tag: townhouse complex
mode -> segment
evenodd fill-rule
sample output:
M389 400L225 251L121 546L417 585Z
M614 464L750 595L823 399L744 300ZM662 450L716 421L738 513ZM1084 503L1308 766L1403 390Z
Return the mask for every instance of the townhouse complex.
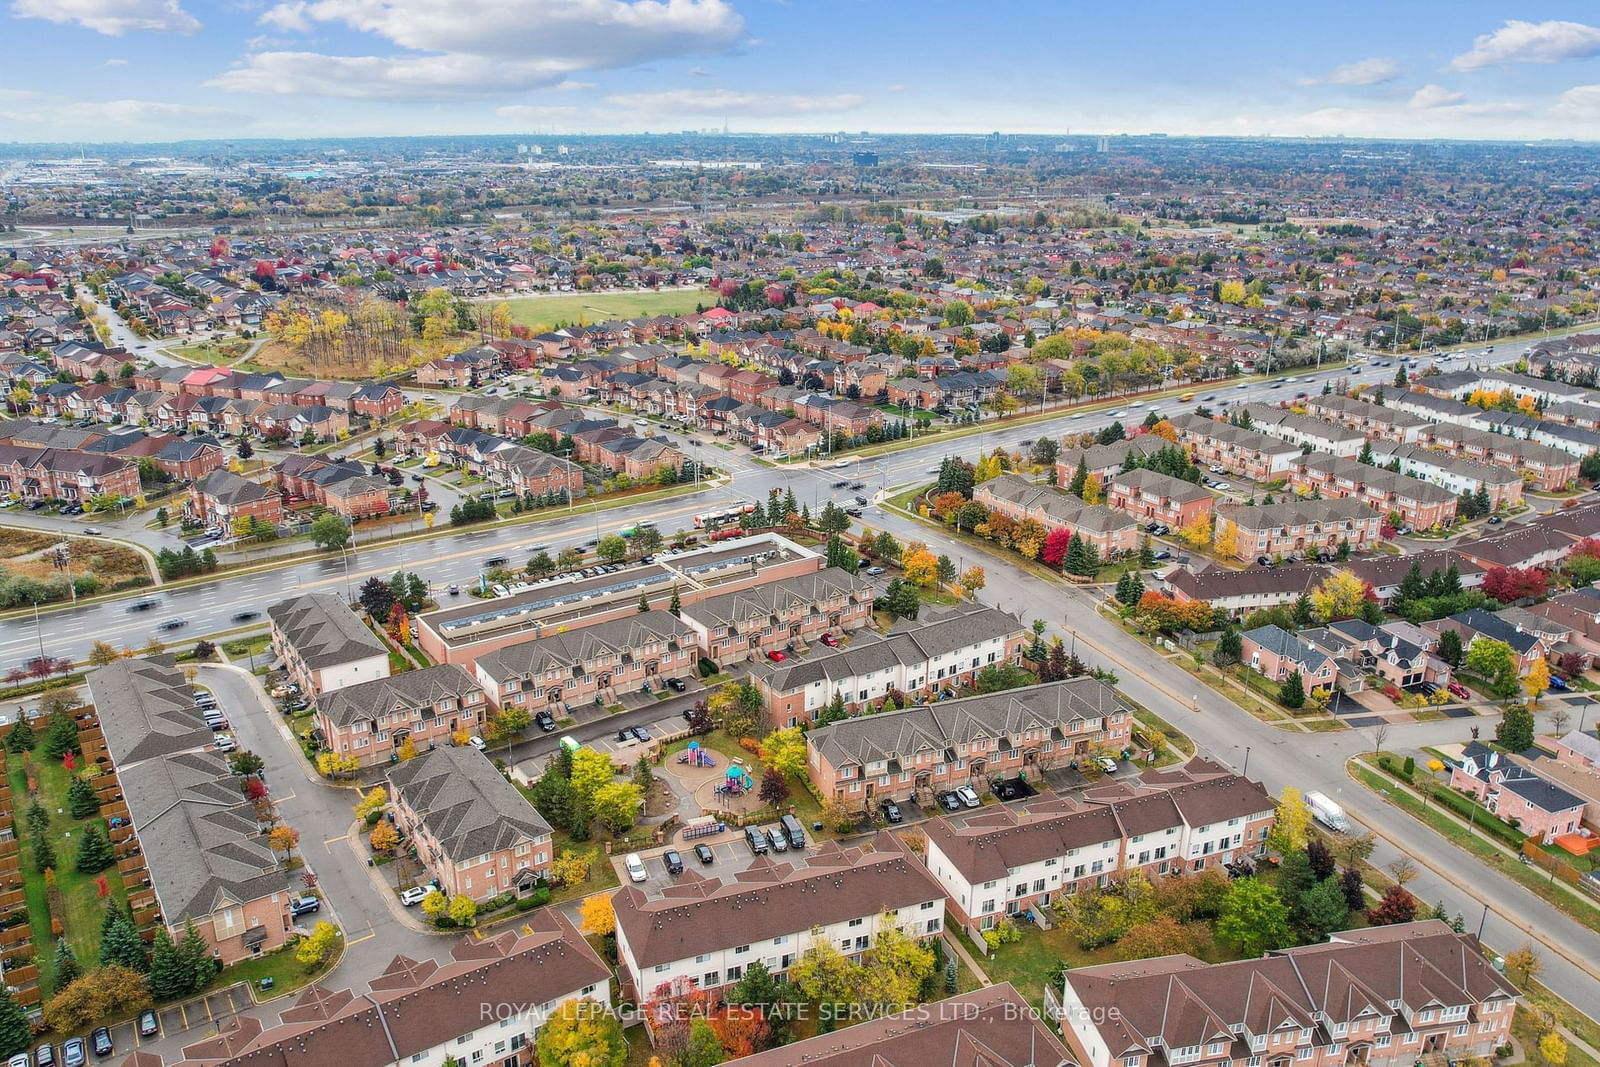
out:
M477 733L489 714L484 691L467 671L455 664L440 664L315 692L315 718L325 749L353 758L364 767L392 761L408 741L419 750L449 744L458 732ZM344 611L360 626L360 621L341 605L333 610Z
M390 665L386 646L337 595L317 593L294 597L269 607L271 647L290 677L307 696L326 693L364 682L390 677Z
M1032 482L1018 475L1005 474L978 484L973 494L974 501L1017 521L1034 520L1047 532L1062 530L1081 537L1095 548L1101 559L1132 551L1138 547L1139 525L1127 515L1104 505L1091 505L1060 488Z

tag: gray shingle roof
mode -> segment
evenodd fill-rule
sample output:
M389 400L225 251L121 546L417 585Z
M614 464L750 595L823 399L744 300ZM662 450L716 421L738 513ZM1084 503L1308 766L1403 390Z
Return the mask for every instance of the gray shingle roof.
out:
M268 615L307 666L315 669L386 654L386 647L335 594L306 594L271 605Z
M550 826L512 784L482 754L469 747L446 746L394 767L388 777L394 797L412 810L452 861L459 862L552 834Z
M651 610L611 621L508 646L477 657L476 666L498 684L520 677L537 674L553 669L578 669L604 655L629 658L642 646L665 641L671 649L694 644L694 631L689 625L665 611Z
M85 679L113 760L119 770L145 760L201 748L213 742L212 734L194 703L191 686L169 655L138 659L121 659L89 672Z
M345 726L396 711L410 711L420 707L433 705L447 698L461 699L481 689L464 668L455 664L442 664L422 669L408 671L342 688L316 697L317 708L338 725Z

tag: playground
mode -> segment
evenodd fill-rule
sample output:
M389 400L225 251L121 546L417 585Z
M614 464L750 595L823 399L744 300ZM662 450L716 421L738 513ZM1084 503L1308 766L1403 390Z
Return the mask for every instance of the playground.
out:
M682 791L700 810L710 812L720 811L741 814L765 807L757 795L759 768L753 758L726 755L691 739L685 748L668 756L663 769L676 780Z

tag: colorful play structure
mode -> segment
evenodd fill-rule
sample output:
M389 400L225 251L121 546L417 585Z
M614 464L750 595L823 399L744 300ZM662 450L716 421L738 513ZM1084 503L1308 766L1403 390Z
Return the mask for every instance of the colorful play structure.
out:
M755 784L753 778L743 766L733 765L727 769L723 783L714 789L715 795L738 796L753 791Z
M716 759L711 751L701 746L699 741L690 741L686 749L678 755L677 762L695 767L716 767Z

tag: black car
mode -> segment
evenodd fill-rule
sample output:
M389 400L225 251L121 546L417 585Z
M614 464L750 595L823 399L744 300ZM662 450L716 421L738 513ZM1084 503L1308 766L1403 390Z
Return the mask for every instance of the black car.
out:
M508 561L506 557L499 556L486 559L484 565L486 568L491 569L503 567L507 565Z
M255 611L245 611L236 613L231 616L233 622L241 623L252 621L259 618L259 612Z
M714 860L714 854L711 848L707 845L703 843L699 843L694 846L694 853L701 864L711 864Z
M634 739L631 729L627 728L617 730L616 739L619 744L625 744L630 742Z
M109 1028L103 1026L94 1030L90 1039L91 1046L95 1055L101 1058L108 1057L114 1054L115 1050Z
M855 482L850 485L850 489L858 492L865 489L864 483L860 482Z
M1265 567L1270 567L1272 563L1271 559L1264 555L1257 557L1256 561L1257 565Z
M648 743L651 739L651 735L645 727L641 726L636 726L631 728L631 732L633 737L642 743Z
M151 1037L157 1035L160 1030L159 1022L156 1012L150 1009L145 1009L138 1018L138 1030L140 1037Z
M142 612L150 610L157 606L159 601L155 599L147 599L134 602L128 608L128 612Z
M849 487L849 482L844 480L843 480L833 482L831 488L836 490Z
M682 678L669 678L666 684L673 692L684 692L687 688L687 684Z
M189 622L185 619L169 619L160 623L157 628L162 631L174 631L186 627Z
M758 827L748 825L745 829L746 842L753 855L765 855L768 850L768 842L766 837Z
M903 815L897 804L892 801L882 801L879 806L882 813L886 821L892 824L897 824L903 821Z
M937 795L939 803L946 811L955 812L961 810L963 805L959 797L954 792L942 792Z
M854 497L854 501L857 505L862 507L866 506L869 502L865 497L858 495Z
M544 732L553 732L556 728L556 724L553 716L547 711L540 711L534 716L534 721L539 728Z
M680 853L674 849L669 849L664 852L662 857L664 865L669 875L676 876L682 874L684 869L683 859Z

